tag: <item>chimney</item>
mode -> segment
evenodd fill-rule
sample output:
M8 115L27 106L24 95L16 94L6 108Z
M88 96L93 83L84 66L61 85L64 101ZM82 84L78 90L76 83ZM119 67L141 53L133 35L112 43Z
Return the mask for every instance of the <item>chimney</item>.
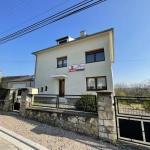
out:
M86 31L84 30L80 32L80 37L85 37L86 35Z

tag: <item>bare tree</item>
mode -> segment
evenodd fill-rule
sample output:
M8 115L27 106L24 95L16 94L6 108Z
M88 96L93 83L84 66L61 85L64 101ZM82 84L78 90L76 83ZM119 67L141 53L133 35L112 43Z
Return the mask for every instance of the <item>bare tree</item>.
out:
M131 84L128 86L128 85L123 83L115 84L115 95L118 96L124 96L122 95L129 96L142 97L146 97L150 96L150 80L147 79L147 80L142 81L144 82Z

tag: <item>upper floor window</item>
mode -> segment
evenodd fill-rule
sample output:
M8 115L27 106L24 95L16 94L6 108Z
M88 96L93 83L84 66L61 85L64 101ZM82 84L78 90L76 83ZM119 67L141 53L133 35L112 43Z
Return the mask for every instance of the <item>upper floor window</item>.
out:
M66 67L67 67L67 57L60 57L62 58L57 58L57 68Z
M90 77L86 78L87 86L87 90L91 91L91 90L95 91L93 90L107 90L106 76L105 78L105 76L103 77Z
M105 60L104 51L104 49L99 49L101 50L90 51L92 52L86 52L86 63L90 63L94 62L103 61Z

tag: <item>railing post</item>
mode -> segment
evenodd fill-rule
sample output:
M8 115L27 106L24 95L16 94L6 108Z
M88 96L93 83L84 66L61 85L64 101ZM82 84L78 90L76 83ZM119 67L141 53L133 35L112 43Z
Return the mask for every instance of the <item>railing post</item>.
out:
M56 102L56 108L59 108L59 95L57 95Z

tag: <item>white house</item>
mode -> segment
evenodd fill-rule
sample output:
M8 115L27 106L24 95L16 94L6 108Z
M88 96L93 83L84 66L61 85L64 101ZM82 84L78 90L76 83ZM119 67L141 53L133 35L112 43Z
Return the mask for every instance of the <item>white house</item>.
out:
M63 97L65 95L80 95L85 93L89 93L96 94L96 91L105 90L114 91L113 84L112 67L111 65L114 61L114 33L113 28L107 30L99 32L89 35L87 35L85 31L80 31L80 37L75 39L68 36L56 40L57 45L41 50L31 53L36 56L35 75L35 83L34 87L39 88L39 94L58 94Z

